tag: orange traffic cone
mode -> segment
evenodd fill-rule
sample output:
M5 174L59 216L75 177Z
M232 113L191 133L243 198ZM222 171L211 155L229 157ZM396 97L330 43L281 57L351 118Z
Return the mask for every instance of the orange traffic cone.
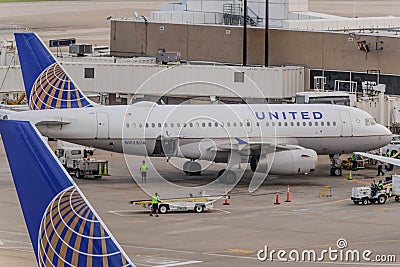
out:
M228 201L229 197L229 195L225 195L224 197L225 199L223 205L230 205Z
M279 205L280 204L279 199L279 191L277 188L276 194L275 203L273 204L278 204Z
M285 202L291 202L290 197L290 185L288 185L287 194Z

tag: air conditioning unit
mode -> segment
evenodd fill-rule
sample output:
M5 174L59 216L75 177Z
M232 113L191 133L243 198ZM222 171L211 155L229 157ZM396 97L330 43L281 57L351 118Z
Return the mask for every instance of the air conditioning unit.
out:
M87 54L92 54L92 45L88 44L70 44L69 47L69 53L71 54L75 54L78 56L83 56Z

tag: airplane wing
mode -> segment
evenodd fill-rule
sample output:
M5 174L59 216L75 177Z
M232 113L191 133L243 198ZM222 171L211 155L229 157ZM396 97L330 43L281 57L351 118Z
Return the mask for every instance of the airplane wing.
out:
M355 152L355 154L365 157L366 157L380 161L391 164L396 166L400 166L400 159L398 159L390 157L375 155L367 153L359 152Z
M36 257L39 266L135 266L112 235L98 215L77 186L59 162L48 146L42 141L41 136L37 129L28 122L8 120L0 120L0 131L20 203Z
M269 150L273 150L280 151L284 150L301 149L305 149L302 147L297 145L287 144L286 143L270 141L248 142L239 138L234 138L228 143L220 143L215 146L210 146L209 150L210 149L216 151L229 151L234 150L238 151L247 150L255 150L260 149L264 147L268 149Z

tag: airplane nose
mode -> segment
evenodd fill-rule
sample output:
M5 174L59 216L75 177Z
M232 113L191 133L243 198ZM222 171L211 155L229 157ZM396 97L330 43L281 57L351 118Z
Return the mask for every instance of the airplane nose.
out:
M382 125L380 125L381 140L383 145L381 146L384 146L388 144L392 141L392 133L389 129Z

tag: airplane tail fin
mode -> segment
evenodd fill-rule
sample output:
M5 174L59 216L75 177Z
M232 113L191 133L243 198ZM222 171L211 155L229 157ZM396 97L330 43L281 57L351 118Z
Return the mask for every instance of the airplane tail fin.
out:
M56 60L44 44L35 33L15 33L15 38L17 46L19 59L21 66L25 89L30 108L31 110L50 109L79 108L86 107L90 107L94 105L81 91L72 80L60 64Z
M39 132L28 122L5 120L0 120L0 130L22 210L39 266L134 266L129 258L106 227L82 193L58 161L48 146L42 140Z

